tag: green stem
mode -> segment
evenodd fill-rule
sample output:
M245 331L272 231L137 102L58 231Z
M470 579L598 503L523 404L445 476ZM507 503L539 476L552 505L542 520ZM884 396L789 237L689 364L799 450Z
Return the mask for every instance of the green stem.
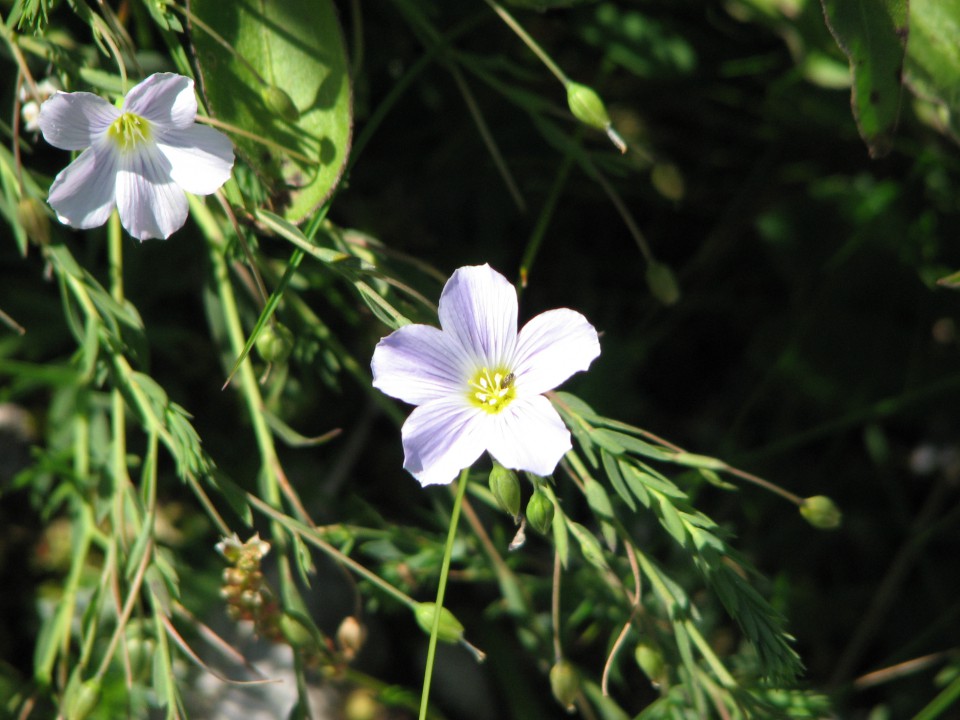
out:
M466 488L468 484L469 468L464 468L461 473L456 492L442 564L435 604L434 614L421 697L419 720L425 720L427 713L428 704L441 616L449 569L459 516Z
M566 87L569 79L559 67L540 46L513 17L510 13L494 0L486 0L487 3L510 28L534 53L560 82Z

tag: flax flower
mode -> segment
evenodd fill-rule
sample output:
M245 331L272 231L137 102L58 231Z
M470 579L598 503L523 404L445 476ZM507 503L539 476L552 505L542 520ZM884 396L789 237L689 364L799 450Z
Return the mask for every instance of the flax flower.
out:
M226 136L211 128L196 124L197 104L193 80L177 74L159 73L150 76L130 90L119 109L95 94L83 92L57 93L42 104L38 123L46 141L60 149L84 151L68 166L57 175L50 189L48 201L63 223L83 230L104 225L116 206L123 226L136 239L167 238L185 223L188 208L185 192L201 195L212 194L228 180L234 161L233 146Z
M517 296L514 287L500 274L485 265L459 268L446 283L439 302L440 329L425 325L405 325L379 342L372 359L373 385L388 395L417 406L402 427L404 466L423 486L451 482L460 470L469 466L486 450L503 466L544 476L552 473L563 454L571 447L570 434L545 394L576 372L586 370L600 352L597 332L584 316L570 309L555 309L536 316L517 333Z

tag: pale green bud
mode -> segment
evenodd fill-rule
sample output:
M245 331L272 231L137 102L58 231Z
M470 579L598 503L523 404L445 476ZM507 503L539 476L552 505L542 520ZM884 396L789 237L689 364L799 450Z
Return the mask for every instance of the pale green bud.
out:
M610 124L610 119L602 99L592 88L582 84L569 81L566 85L568 105L572 113L578 120L591 127L605 131Z
M33 197L25 196L18 202L17 211L17 220L31 241L39 246L44 246L50 243L50 220L41 202Z
M97 678L91 678L80 685L75 692L67 700L67 705L65 715L66 720L85 720L97 707L101 693L101 681Z
M291 647L300 650L317 648L317 639L312 630L304 620L296 615L285 611L280 617L278 622L279 628L284 638Z
M646 279L648 287L656 299L665 305L673 305L680 299L680 290L675 275L669 266L652 260L648 265L646 271Z
M464 631L464 627L448 608L441 608L438 632L438 640L449 643L455 643L461 641ZM436 610L436 603L430 602L417 603L414 611L417 623L428 635L432 632Z
M352 616L347 616L339 625L336 635L338 645L342 654L349 660L353 659L361 649L365 641L366 631L356 617Z
M521 490L519 481L515 472L505 468L498 463L494 462L493 467L489 475L489 487L501 509L515 519L519 515L521 500Z
M574 704L580 690L580 678L573 666L567 660L559 660L550 670L549 677L552 693L555 699L569 712L573 712L575 708Z
M292 332L285 326L277 322L265 325L259 334L255 343L256 349L264 361L271 363L282 363L290 356L294 343L294 337Z
M552 501L543 492L536 490L528 502L526 509L526 514L527 522L539 533L545 535L549 532L555 511Z
M830 530L839 528L842 522L842 512L829 497L820 495L804 499L800 507L800 513L811 525L819 529Z
M266 106L285 120L292 122L296 122L300 117L300 113L289 94L282 89L274 85L267 85L261 91L261 96Z
M685 184L683 176L677 166L671 163L657 163L653 168L651 172L651 181L655 189L664 197L669 200L678 201L684 197L685 193Z
M634 654L636 662L640 668L653 684L658 686L662 684L665 677L666 664L663 655L659 650L644 642L637 643Z

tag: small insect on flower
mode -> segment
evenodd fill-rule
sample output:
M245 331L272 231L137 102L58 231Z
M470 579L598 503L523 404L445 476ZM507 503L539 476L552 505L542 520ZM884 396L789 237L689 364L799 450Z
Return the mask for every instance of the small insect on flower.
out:
M417 406L403 425L404 467L424 485L451 482L460 470L471 465L486 450L504 467L544 475L552 473L563 454L571 447L570 433L544 393L558 386L573 374L587 369L600 352L597 330L579 313L563 308L541 313L517 331L518 302L515 288L500 274L486 265L459 268L446 283L439 302L440 329L425 325L406 325L380 341L372 357L373 385L385 393Z
M234 160L233 146L228 138L217 130L195 123L198 107L192 79L172 73L155 73L131 89L119 109L99 96L87 92L57 93L42 104L38 123L46 141L58 148L84 151L54 179L47 199L63 223L83 230L103 225L116 207L123 227L136 239L166 238L185 224L188 208L185 192L204 196L217 191L230 177Z

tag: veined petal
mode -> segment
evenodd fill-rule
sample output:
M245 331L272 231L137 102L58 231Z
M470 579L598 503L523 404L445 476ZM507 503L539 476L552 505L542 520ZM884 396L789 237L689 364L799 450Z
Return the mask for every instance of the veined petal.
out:
M194 124L187 128L161 131L156 139L158 149L167 159L171 167L170 176L183 190L198 195L207 195L216 191L229 179L234 162L234 154L232 142L222 133L212 128Z
M38 123L45 140L57 148L68 150L81 150L93 145L104 135L111 123L121 115L120 111L104 99L91 93L83 92L58 93L47 99L41 106Z
M565 308L545 312L531 319L520 331L513 365L517 392L524 395L539 394L555 388L576 372L586 370L594 359L601 353L597 332L581 313Z
M538 395L533 397L516 399L498 415L491 416L495 421L489 431L487 448L492 456L503 466L511 469L528 471L541 476L551 475L561 458L572 446L569 432L556 411L545 397Z
M129 91L124 99L123 110L140 116L157 125L161 129L178 128L182 129L190 126L195 122L197 111L197 102L194 90L194 81L187 77L172 73L155 73L141 82Z
M463 267L455 271L444 287L439 303L439 320L444 332L451 334L479 364L492 368L502 366L513 356L517 335L517 297L515 288L501 274L486 265Z
M169 162L151 143L128 152L122 156L116 182L117 205L122 225L134 237L142 241L151 238L166 238L185 224L188 208L183 190L169 176Z
M117 155L109 144L101 143L83 151L80 156L57 175L49 190L48 201L55 211L60 221L75 228L86 229L101 226L106 222L115 206Z
M415 408L402 427L402 439L405 455L404 466L423 486L451 482L463 468L469 467L484 452L491 423L487 422L490 416L468 404L463 396L438 399Z
M463 369L463 359L447 335L438 329L427 325L408 325L398 329L378 343L372 358L373 385L386 394L414 405L421 405L433 400L465 393L467 376Z

